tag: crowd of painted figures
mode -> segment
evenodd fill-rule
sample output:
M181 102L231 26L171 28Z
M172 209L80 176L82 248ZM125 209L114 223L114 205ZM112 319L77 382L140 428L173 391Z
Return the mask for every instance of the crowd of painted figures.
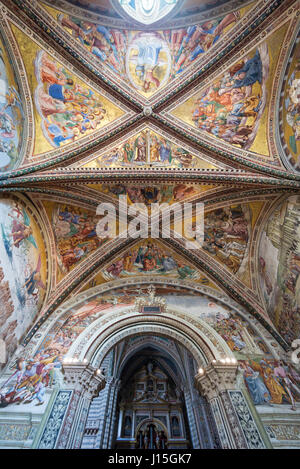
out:
M287 125L289 132L289 136L287 140L288 146L292 154L290 161L295 167L298 170L300 170L300 99L300 60L299 56L300 52L300 47L298 42L298 58L296 55L296 62L286 86L284 105L286 112L286 117L285 122Z
M119 184L119 185L108 186L103 185L102 188L103 192L110 194L117 197L121 195L126 195L131 203L142 203L150 206L153 203L166 203L182 201L198 193L198 189L193 186L182 184L174 185L164 185L158 186L154 185L150 186L127 186Z
M241 318L230 315L228 318L224 318L216 320L213 326L215 330L219 333L233 352L250 353L258 353L263 354L267 352L265 347L258 337L245 321L244 322Z
M231 144L235 144L243 148L248 148L253 139L253 134L256 128L263 109L263 95L265 92L263 85L263 70L268 68L268 53L262 48L263 54L257 49L254 55L250 58L241 61L233 65L223 76L216 80L196 99L192 119L197 127Z
M156 273L162 275L171 275L182 279L195 278L199 277L197 271L181 261L178 261L171 252L168 252L157 244L150 242L144 242L138 247L125 252L121 258L110 265L105 269L104 274L107 278L117 278L123 276L146 274L151 274Z
M13 77L13 75L9 69L7 55L0 38L0 171L7 171L13 169L17 162L19 155L24 122L24 112L21 99L19 93L16 82Z
M291 410L296 411L296 402L300 402L300 378L299 374L291 365L281 361L263 359L258 362L253 360L239 362L239 367L244 377L245 383L255 405L267 405L272 406L278 404L291 404Z
M283 338L290 344L299 337L300 331L300 247L299 228L300 218L300 199L299 197L286 199L276 210L269 219L262 234L259 251L259 275L262 294L264 298L269 316L275 324Z
M197 158L186 150L172 143L170 140L152 132L141 132L141 133L128 139L127 141L114 148L96 159L99 166L104 166L116 164L127 165L136 165L155 164L179 167L194 167L197 163ZM149 148L148 145L148 138L149 140Z
M174 77L185 71L187 67L195 62L201 55L209 50L219 39L229 27L233 26L240 17L239 12L232 12L224 17L185 28L148 33L133 31L113 29L68 15L59 14L57 18L59 23L88 50L93 54L100 63L105 65L119 75L126 77L136 88L146 92L154 92L167 82L169 76ZM128 50L133 52L130 54L125 54Z
M106 240L98 238L96 231L96 227L99 217L82 211L75 207L67 206L63 206L55 211L53 215L53 226L57 244L58 256L58 261L60 266L63 271L68 271L91 252L101 245Z
M0 280L0 295L7 300L2 305L0 338L5 340L7 353L11 354L19 339L35 318L44 297L46 286L43 279L42 252L42 247L38 242L32 217L23 205L9 199L0 201L0 248L1 254L0 265L2 274Z
M71 142L84 135L89 131L99 128L104 118L107 111L102 103L96 93L89 88L84 83L80 84L63 66L58 64L44 51L39 51L35 60L35 71L38 84L35 95L35 102L42 119L42 129L44 134L47 139L53 146L58 147L65 143Z
M249 236L249 226L250 212L247 219L245 210L240 205L234 207L222 208L209 213L205 216L205 227L203 248L234 272L237 272L242 262L246 252Z

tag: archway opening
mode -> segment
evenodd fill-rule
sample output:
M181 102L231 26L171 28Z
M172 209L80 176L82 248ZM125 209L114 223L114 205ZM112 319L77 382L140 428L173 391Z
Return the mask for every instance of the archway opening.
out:
M91 403L82 444L83 448L147 449L170 449L213 448L218 446L217 438L210 412L210 408L205 398L199 395L194 383L194 378L197 372L197 363L189 350L172 338L151 334L141 334L127 337L114 345L101 362L100 367L106 378L106 387ZM96 424L97 409L101 409L102 414Z
M124 367L121 377L121 386L118 401L119 416L118 423L118 432L115 444L116 448L156 449L179 448L190 448L189 428L186 413L186 407L181 378L178 374L177 365L171 357L157 348L150 346L146 347L138 351L130 358L133 366L129 364Z

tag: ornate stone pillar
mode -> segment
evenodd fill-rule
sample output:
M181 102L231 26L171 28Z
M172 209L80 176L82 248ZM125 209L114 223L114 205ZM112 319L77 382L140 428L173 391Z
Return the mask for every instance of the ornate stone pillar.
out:
M184 395L187 414L189 424L190 434L192 442L193 448L195 449L199 449L201 448L200 444L195 415L192 403L192 399L190 391L186 385L184 388Z
M117 438L121 438L122 434L123 415L123 408L120 408L119 415L119 420L118 427Z
M64 387L58 391L56 398L52 406L39 443L37 448L53 449L51 448L66 449L80 448L81 442L83 435L89 407L91 401L105 385L105 379L99 372L89 365L83 364L70 364L63 365Z
M136 418L136 412L137 411L133 410L132 417L132 432L131 436L133 440L135 436Z
M211 364L204 370L195 376L195 382L199 392L207 398L211 406L212 412L214 416L222 448L253 449L266 448L263 440L258 430L254 419L242 392L236 386L236 377L238 364L217 362Z
M110 377L107 379L107 383L104 390L99 394L99 414L98 412L99 426L97 436L95 440L94 448L101 449L108 449L112 443L113 438L117 436L118 432L116 426L116 409L118 393L120 385L120 381Z
M113 401L111 404L110 413L109 411L110 420L110 424L108 429L107 442L107 446L106 446L108 449L112 447L113 438L116 438L116 433L117 411L117 406L118 394L120 387L121 383L120 380L116 380L114 384L113 395Z

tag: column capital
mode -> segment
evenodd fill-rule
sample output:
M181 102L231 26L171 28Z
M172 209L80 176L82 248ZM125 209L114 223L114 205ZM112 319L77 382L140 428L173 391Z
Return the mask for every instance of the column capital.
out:
M84 394L86 398L91 399L97 396L100 390L104 388L106 383L105 379L101 372L90 365L82 364L71 363L69 364L64 364L63 366L64 384L68 389L72 389L79 392L80 394Z
M235 389L236 385L236 377L238 365L237 363L224 364L218 363L212 363L204 369L202 373L200 372L194 377L196 386L200 393L206 397L210 400L216 397L223 391L231 389Z

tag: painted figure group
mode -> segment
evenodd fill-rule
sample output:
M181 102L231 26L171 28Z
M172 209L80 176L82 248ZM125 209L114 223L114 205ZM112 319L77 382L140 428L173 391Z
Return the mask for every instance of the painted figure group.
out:
M62 65L58 65L46 52L40 51L37 55L35 62L36 77L38 82L38 86L35 93L35 102L42 119L42 129L46 138L54 147L58 147L65 143L72 142L81 137L89 131L99 128L107 112L101 101L96 93L83 84L79 84L78 81L71 76Z
M12 78L12 73L7 69L6 60L6 54L1 42L1 37L0 40L0 171L7 171L13 169L17 162L19 155L24 123L24 112L21 99L15 82Z
M155 273L167 275L172 274L181 279L198 277L196 271L186 264L184 264L175 260L172 254L163 250L159 245L149 242L140 245L138 248L127 251L120 260L118 260L107 267L104 273L108 278L116 278L125 275L134 275L151 273L151 274Z
M224 209L219 209L209 213L205 218L205 227L203 248L208 252L217 258L220 262L225 264L228 268L234 272L237 272L243 260L247 247L249 235L249 222L246 218L241 206L237 206Z
M120 184L113 186L103 186L103 191L116 197L126 194L130 202L135 203L142 203L148 206L155 203L163 203L178 202L186 199L198 193L197 190L193 186L189 186L184 184L179 184L175 186L161 185L163 186L146 186L142 187L132 186L125 186Z
M197 98L193 112L192 119L197 127L231 144L236 144L243 148L249 147L249 143L253 141L253 134L262 111L263 85L263 69L267 67L267 64L264 66L262 61L267 62L269 57L265 52L262 58L258 48L253 56L232 66L223 76L214 82Z
M167 139L151 132L142 132L142 133L129 139L121 145L114 148L107 153L101 156L97 160L98 167L116 164L128 165L161 164L170 166L181 167L193 167L196 163L196 158L186 150L173 144Z
M53 216L53 222L54 230L57 242L59 265L63 271L68 271L76 264L103 243L104 241L97 236L96 227L98 219L96 216L84 213L74 207L64 206L56 211Z
M285 99L284 104L286 111L286 123L290 130L291 134L288 139L288 146L292 153L292 157L291 162L295 164L296 169L300 170L300 159L299 155L300 151L300 59L298 58L291 75L287 83L286 95ZM298 57L300 49L298 43Z
M81 45L90 51L100 63L105 65L119 75L125 76L127 73L127 78L137 89L146 93L155 91L168 81L169 75L173 77L180 74L202 54L208 51L219 39L225 31L240 19L239 11L228 14L224 17L185 28L152 32L140 32L114 29L69 15L59 14L57 18L59 23L79 41Z
M43 405L45 401L45 396L46 388L52 386L54 379L56 370L61 368L61 361L59 355L52 350L46 350L42 353L38 353L33 359L26 360L22 358L19 358L16 363L16 367L14 372L2 385L0 391L0 407L5 407L11 404L33 404L37 406Z
M253 360L239 362L239 367L244 377L245 383L252 399L255 405L291 404L291 410L296 411L296 404L300 399L300 376L292 366L282 361L278 361L263 359L259 363Z

